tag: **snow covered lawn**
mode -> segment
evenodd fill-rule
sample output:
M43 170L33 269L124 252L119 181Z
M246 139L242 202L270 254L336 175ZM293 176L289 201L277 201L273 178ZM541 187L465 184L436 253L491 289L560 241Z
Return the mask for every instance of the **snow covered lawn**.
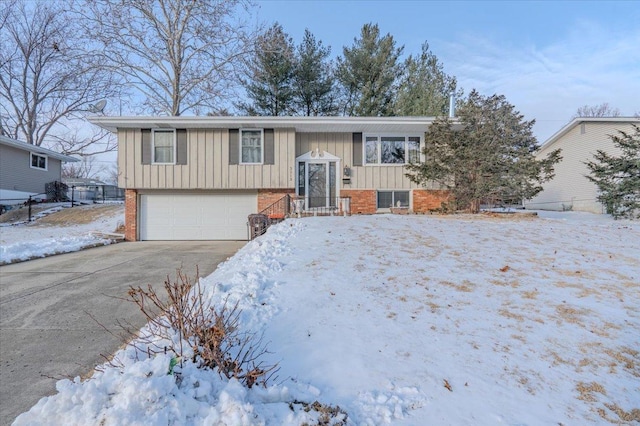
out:
M77 251L88 247L111 244L112 239L101 237L101 233L113 233L118 226L124 222L124 205L112 205L116 210L110 209L108 214L100 215L87 223L76 223L60 224L43 223L39 220L64 209L68 209L69 203L56 203L34 215L34 222L6 223L0 223L0 265L56 254ZM109 205L98 204L94 205L78 206L72 208L73 211L86 213L91 210L96 210Z
M189 363L168 376L171 354L136 360L136 352L131 346L115 355L119 368L105 366L90 379L58 382L58 394L44 399L16 420L16 424L121 424L296 425L319 420L318 412L306 412L293 400L338 405L347 412L349 425L497 425L577 425L640 422L640 224L577 213L564 213L550 218L388 215L291 219L271 228L267 234L246 246L202 282L211 301L240 302L242 328L263 333L271 353L264 361L280 363L278 375L267 389L256 387L249 390Z

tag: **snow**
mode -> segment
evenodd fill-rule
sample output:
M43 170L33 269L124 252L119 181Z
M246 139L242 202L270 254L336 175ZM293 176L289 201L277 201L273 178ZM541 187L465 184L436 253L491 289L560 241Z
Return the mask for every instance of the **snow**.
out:
M123 208L112 215L103 216L92 222L85 224L75 224L67 226L49 226L41 224L36 220L67 207L69 203L52 203L51 207L34 214L34 221L11 224L0 224L0 264L5 264L58 254L72 252L99 245L107 245L113 243L112 239L102 237L100 233L113 233L118 226L124 222ZM91 206L85 206L84 208L91 208Z
M423 216L387 215L288 219L248 245L201 282L207 299L214 303L239 303L241 329L261 334L270 352L262 358L267 363L279 363L280 369L268 387L245 388L235 380L227 380L188 361L169 375L170 355L160 354L150 358L132 346L117 352L111 365L101 365L90 380L58 381L57 394L40 400L33 408L16 419L15 424L92 424L295 425L318 422L318 412L304 410L299 402L331 404L347 412L349 425L475 424L482 425L596 424L640 421L640 223L574 212L551 212L536 218L518 214L485 216Z

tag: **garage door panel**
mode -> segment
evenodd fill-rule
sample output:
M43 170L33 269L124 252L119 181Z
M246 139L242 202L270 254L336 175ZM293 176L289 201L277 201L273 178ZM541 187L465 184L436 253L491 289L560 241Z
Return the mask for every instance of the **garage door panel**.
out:
M257 204L257 195L253 193L234 194L230 193L216 194L141 194L140 222L140 240L247 240L246 224L248 215L256 212Z

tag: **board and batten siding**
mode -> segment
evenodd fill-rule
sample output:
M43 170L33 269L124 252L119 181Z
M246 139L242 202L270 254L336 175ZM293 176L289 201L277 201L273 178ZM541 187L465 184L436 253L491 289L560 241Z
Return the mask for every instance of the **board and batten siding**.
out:
M118 129L118 167L119 173L118 184L121 188L142 189L239 189L274 188L293 188L295 184L293 170L295 159L295 131L291 129L274 129L274 165L253 165L229 164L229 131L225 129L187 129L187 164L183 165L174 164L166 165L142 164L142 134L140 129Z
M438 189L432 185L424 187L411 182L405 175L407 170L401 165L371 165L353 166L353 133L296 133L296 157L317 149L342 158L341 168L347 167L351 168L351 183L341 187L345 189L412 189L417 188Z
M36 169L31 167L31 155L30 151L16 148L11 146L0 145L0 189L28 192L39 194L44 193L46 183L61 180L61 161L43 154L37 154L47 157L47 170Z
M550 152L558 148L562 149L561 155L563 159L555 166L555 177L550 181L543 184L544 190L530 201L525 202L526 208L544 210L566 210L583 211L595 213L604 213L604 206L596 200L598 193L597 187L584 176L590 174L585 162L592 161L597 150L602 150L613 156L620 155L620 151L615 147L609 135L617 135L619 130L631 133L633 129L629 123L617 122L583 122L576 125L554 143L540 150L537 154L537 158L544 158Z

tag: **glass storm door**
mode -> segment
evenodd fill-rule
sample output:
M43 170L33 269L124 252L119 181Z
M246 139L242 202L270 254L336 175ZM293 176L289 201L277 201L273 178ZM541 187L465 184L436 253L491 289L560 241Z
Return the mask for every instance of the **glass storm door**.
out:
M300 161L298 164L298 194L305 197L305 205L306 209L336 207L336 196L337 192L336 177L337 166L335 161Z

